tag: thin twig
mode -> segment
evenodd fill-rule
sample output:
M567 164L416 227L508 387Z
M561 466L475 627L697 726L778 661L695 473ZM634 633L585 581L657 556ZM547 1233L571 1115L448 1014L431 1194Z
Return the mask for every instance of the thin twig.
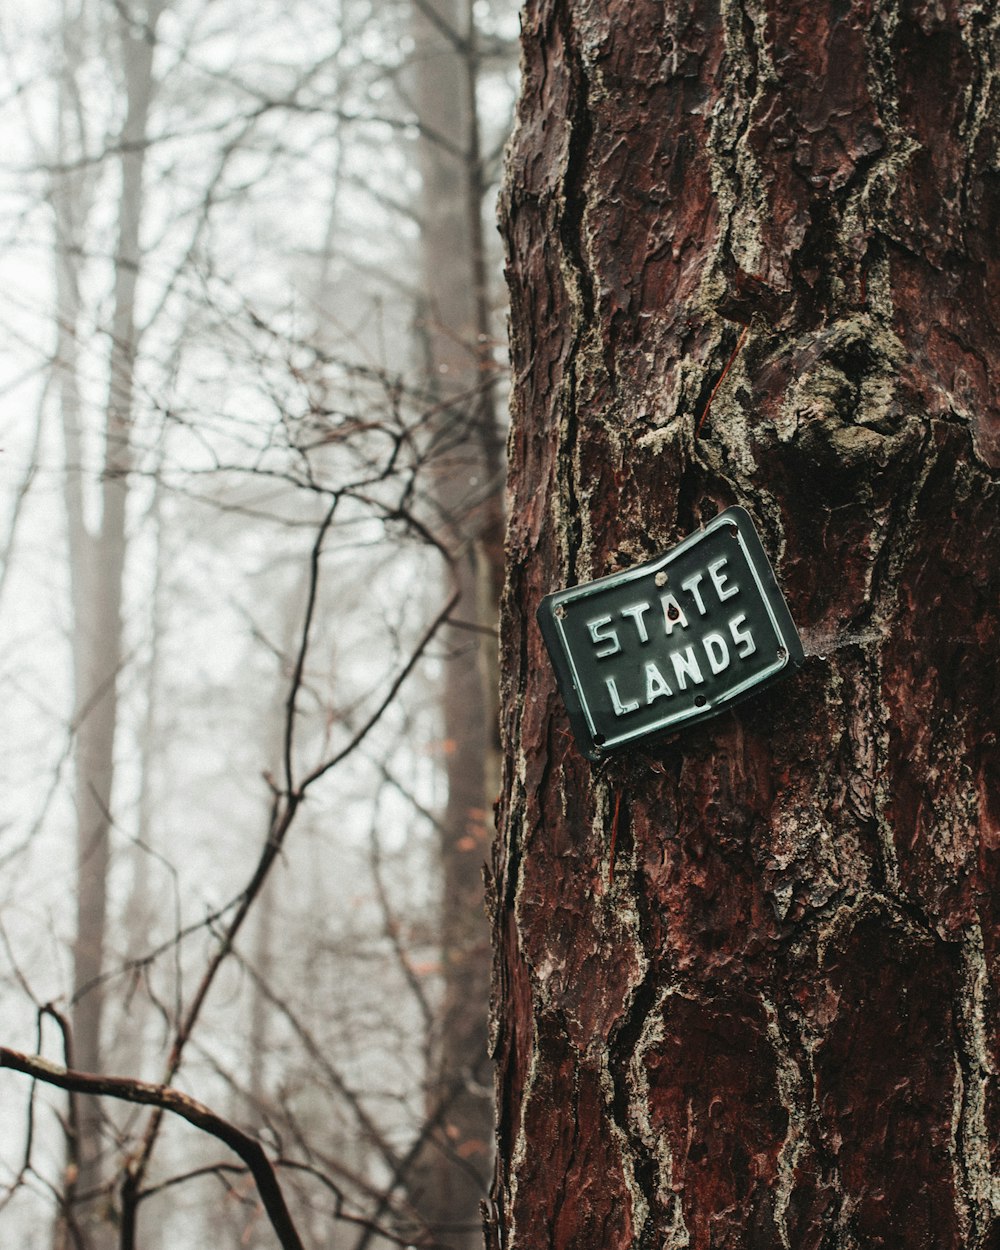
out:
M747 337L750 327L749 322L743 330L731 355L711 391L696 425L695 436L700 437L702 428L716 394L731 368Z
M310 555L310 561L306 608L295 665L290 684L286 708L284 755L285 785L289 794L294 790L293 759L294 736L297 713L297 703L302 684L306 660L308 653L320 579L320 564L325 540L339 503L340 495L334 495L317 533Z

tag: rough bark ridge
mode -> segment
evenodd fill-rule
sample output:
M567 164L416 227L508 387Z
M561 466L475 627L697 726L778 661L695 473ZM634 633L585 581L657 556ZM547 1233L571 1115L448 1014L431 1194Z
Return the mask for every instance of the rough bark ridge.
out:
M1000 1113L997 1024L1000 773L997 769L1000 494L997 5L823 2L807 6L728 0L530 0L524 16L523 96L502 211L509 252L515 393L503 666L506 775L495 864L493 1043L499 1082L499 1156L490 1244L510 1250L746 1247L839 1250L1000 1248ZM592 770L573 748L533 614L541 595L652 556L734 501L754 514L811 656L798 677L702 728ZM617 808L617 862L608 862Z

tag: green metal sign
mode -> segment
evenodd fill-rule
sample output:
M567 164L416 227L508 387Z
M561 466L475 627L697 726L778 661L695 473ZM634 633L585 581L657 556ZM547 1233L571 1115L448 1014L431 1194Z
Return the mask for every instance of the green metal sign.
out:
M577 741L588 758L595 760L650 736L694 724L721 712L803 663L802 645L748 512L732 506L660 558L620 573L549 595L539 605L538 618Z

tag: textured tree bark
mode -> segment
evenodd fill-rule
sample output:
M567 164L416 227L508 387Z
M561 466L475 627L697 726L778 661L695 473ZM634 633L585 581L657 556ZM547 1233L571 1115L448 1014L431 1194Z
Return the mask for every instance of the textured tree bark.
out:
M1000 770L997 763L1000 492L998 5L615 0L530 0L524 18L524 88L505 195L515 383L508 574L502 623L505 782L495 866L493 1047L499 1069L499 1155L490 1243L508 1250L739 1247L827 1250L1000 1248L1000 1102L997 1031ZM810 655L797 676L701 728L591 768L574 749L533 615L541 595L651 557L737 501L752 511ZM616 811L617 863L608 871Z

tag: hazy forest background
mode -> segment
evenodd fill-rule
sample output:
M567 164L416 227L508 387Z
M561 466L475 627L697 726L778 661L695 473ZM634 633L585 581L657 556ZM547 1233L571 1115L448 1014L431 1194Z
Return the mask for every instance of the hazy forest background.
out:
M509 0L285 0L248 5L221 0L17 0L0 13L2 339L0 343L0 593L3 811L0 815L0 1048L0 1113L0 1241L24 1247L271 1247L277 1242L255 1178L223 1141L170 1112L130 1102L128 1084L85 1098L86 1076L133 1078L178 1089L263 1146L305 1245L376 1250L392 1245L473 1246L490 1165L491 1078L484 1054L488 941L479 898L496 780L493 653L499 565L505 360L501 275L493 203L515 90L517 15Z

